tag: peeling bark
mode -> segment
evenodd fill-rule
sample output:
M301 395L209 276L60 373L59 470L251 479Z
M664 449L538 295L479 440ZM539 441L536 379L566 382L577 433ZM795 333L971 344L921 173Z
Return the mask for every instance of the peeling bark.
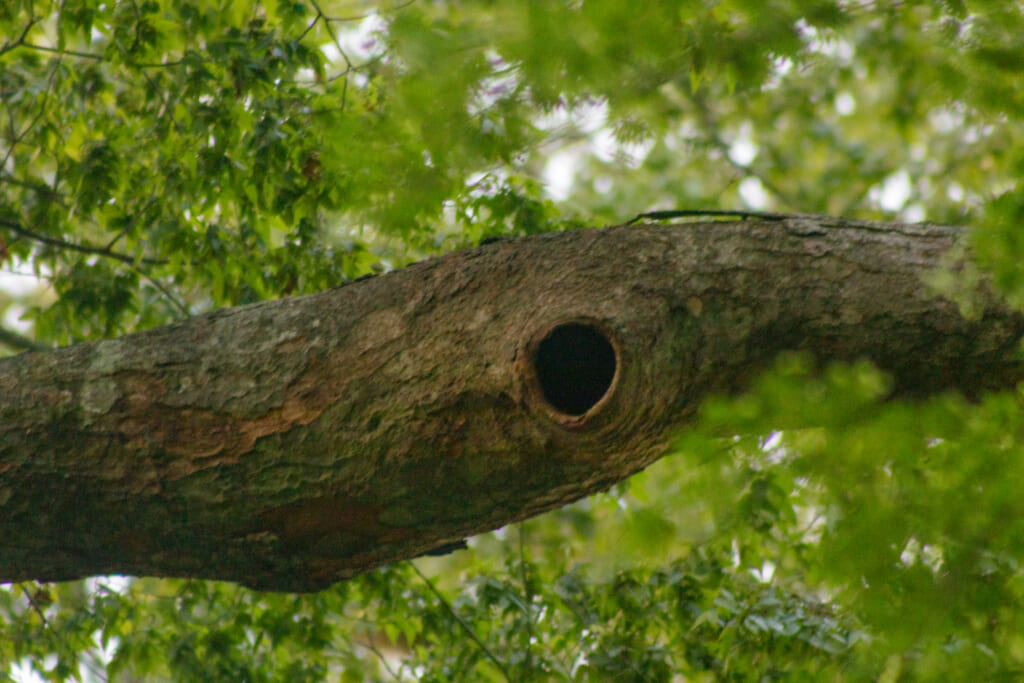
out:
M737 391L782 350L808 350L823 361L872 360L892 374L896 392L914 395L955 388L969 393L1012 386L1024 376L1024 365L1016 359L1024 318L981 293L979 315L966 320L954 304L930 291L921 277L941 265L962 234L958 228L865 223L799 215L782 220L621 227L560 233L488 244L314 295L228 309L135 335L2 359L0 369L0 580L64 580L102 573L225 579L268 590L307 591L554 508L610 486L654 461L708 393Z

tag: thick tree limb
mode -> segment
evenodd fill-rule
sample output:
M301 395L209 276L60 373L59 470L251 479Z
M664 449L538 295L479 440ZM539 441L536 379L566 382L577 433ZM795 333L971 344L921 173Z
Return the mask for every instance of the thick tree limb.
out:
M871 359L893 374L896 391L908 394L1014 386L1024 372L1015 355L1024 327L1024 317L983 297L978 319L963 319L954 304L932 294L921 278L939 265L962 233L956 228L856 223L811 216L776 221L621 227L570 232L489 244L315 295L229 309L137 335L4 359L0 368L0 580L63 579L110 573L227 579L270 590L309 590L550 509L607 487L651 463L709 393L735 391L782 350L803 348L826 360Z

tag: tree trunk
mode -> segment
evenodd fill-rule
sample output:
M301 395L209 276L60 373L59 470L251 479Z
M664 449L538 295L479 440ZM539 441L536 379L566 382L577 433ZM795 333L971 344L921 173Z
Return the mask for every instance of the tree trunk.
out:
M310 296L232 308L123 338L13 356L0 362L0 580L64 580L102 573L227 579L266 590L314 590L348 577L559 506L605 488L651 463L709 393L737 391L783 349L808 350L824 361L872 360L892 374L897 393L920 394L951 388L969 392L1013 386L1024 374L1017 352L1024 318L980 292L977 316L969 320L922 282L963 234L958 228L864 223L798 215L787 219L580 230L487 244Z

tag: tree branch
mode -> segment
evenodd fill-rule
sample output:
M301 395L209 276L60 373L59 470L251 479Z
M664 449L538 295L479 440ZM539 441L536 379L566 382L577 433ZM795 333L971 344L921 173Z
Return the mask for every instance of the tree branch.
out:
M270 590L309 590L543 512L609 487L657 459L708 395L739 391L780 353L796 349L827 363L869 359L891 374L894 395L917 396L953 389L970 394L1013 387L1024 378L1024 362L1017 358L1024 318L982 289L974 293L976 317L963 318L956 304L930 291L921 279L963 248L960 228L859 222L813 216L790 216L772 220L622 226L498 241L316 294L223 310L137 335L0 359L0 580L68 579L102 573L227 579Z

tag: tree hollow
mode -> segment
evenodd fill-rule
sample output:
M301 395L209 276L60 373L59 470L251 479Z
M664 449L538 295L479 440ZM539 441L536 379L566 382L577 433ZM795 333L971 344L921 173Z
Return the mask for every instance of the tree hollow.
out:
M594 325L583 322L572 322L555 326L540 341L535 352L533 366L543 397L554 410L572 417L579 417L591 410L606 396L613 384L618 364L616 351L610 339Z

